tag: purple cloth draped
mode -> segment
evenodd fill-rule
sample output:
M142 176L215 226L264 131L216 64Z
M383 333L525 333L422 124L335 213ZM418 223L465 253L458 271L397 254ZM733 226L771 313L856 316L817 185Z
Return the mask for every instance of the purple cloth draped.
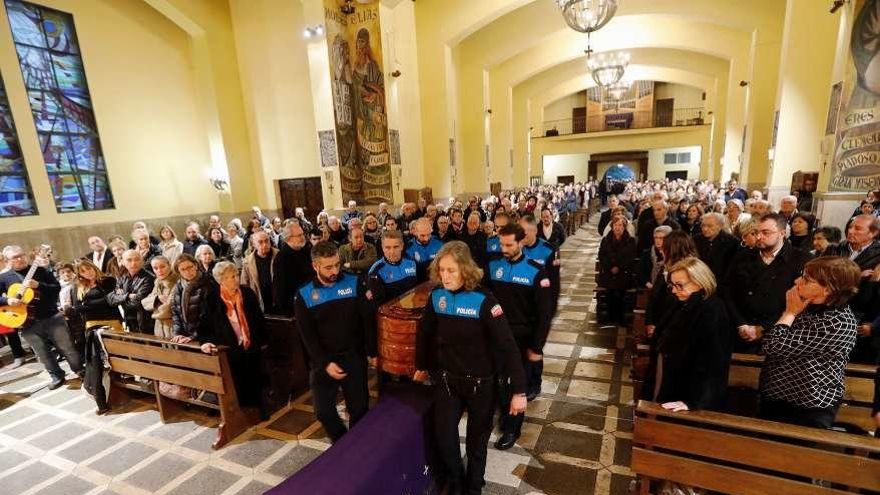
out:
M431 408L430 390L420 385L386 385L380 400L357 425L326 451L291 477L266 493L272 495L312 494L352 495L371 494L396 495L429 493L432 483L427 439L430 435L426 420Z

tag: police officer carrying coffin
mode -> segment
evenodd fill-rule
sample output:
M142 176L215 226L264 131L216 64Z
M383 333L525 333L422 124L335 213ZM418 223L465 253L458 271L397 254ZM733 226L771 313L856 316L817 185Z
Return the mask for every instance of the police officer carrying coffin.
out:
M432 236L432 226L430 220L426 218L419 218L415 223L415 238L410 241L405 252L407 257L412 259L417 263L418 277L418 281L424 281L428 279L428 268L430 264L443 244L439 239Z
M488 265L487 284L503 308L521 355L522 363L527 379L529 392L535 390L535 381L539 379L540 373L536 378L531 369L542 360L543 350L553 317L552 308L553 294L548 274L542 265L526 257L522 251L522 243L525 236L522 227L515 223L506 225L498 231L503 256L491 260ZM524 415L510 416L507 411L510 398L506 376L502 376L501 398L501 427L502 435L494 444L498 450L510 449L520 435Z
M513 395L509 410L510 415L522 414L526 408L525 379L518 350L501 307L489 291L479 287L483 272L472 259L467 245L459 241L450 241L440 250L430 268L431 280L441 284L432 291L421 322L417 340L415 381L424 381L430 371L435 385L434 421L436 439L442 466L437 478L449 493L479 494L482 488L486 462L488 440L491 432L495 398L496 356L500 356L511 383ZM463 411L467 411L466 451L468 462L466 474L461 461L458 427Z
M398 231L386 231L382 236L381 243L382 251L384 256L374 263L367 273L367 284L370 291L368 297L378 306L389 300L396 298L414 287L418 284L416 262L412 259L403 257L403 250L404 246L402 234Z
M557 249L551 244L537 236L537 222L534 216L530 214L522 217L519 222L525 234L523 242L523 253L526 257L535 261L545 267L550 280L552 292L552 305L551 314L555 315L561 289L560 278L560 262ZM541 385L541 377L543 370L543 358L535 362L529 371L532 375L529 382L530 386L528 396L532 399L540 393Z
M340 272L340 262L337 249L331 241L320 241L312 248L311 255L316 277L296 291L295 314L302 338L311 360L311 371L310 382L316 416L334 443L347 431L336 410L337 390L342 389L352 427L366 414L368 407L367 363L375 364L376 346L375 324L371 305L365 296L366 289L360 283L355 275Z
M510 222L510 217L504 212L500 212L496 214L494 222L495 224L495 235L487 239L486 256L490 259L495 256L501 254L501 243L499 235L497 233L506 225Z

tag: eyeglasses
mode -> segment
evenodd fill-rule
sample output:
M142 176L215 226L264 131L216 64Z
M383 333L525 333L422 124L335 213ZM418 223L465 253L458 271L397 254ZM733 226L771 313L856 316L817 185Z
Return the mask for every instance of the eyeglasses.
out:
M679 283L669 282L669 287L671 291L682 291L688 286L690 282L683 283Z

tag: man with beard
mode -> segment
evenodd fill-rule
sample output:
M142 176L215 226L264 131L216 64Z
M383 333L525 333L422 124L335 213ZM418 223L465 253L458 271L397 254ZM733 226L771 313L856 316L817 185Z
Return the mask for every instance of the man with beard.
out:
M315 274L312 266L310 254L311 246L306 239L304 229L298 220L293 219L283 228L279 250L273 261L273 286L277 312L286 315L292 315L294 311L294 302L296 289L312 279Z
M804 266L810 258L809 254L793 247L784 237L787 222L784 217L776 213L771 213L760 219L756 249L740 251L730 263L725 282L719 285L728 308L728 314L739 336L734 345L734 352L757 352L763 332L773 326L785 309L785 295L801 274Z
M406 256L412 259L417 263L418 281L425 281L428 277L427 272L429 265L443 245L439 240L432 236L431 222L423 218L415 221L415 238L410 241L406 249Z
M376 345L375 323L370 303L365 297L366 291L354 275L340 272L341 266L336 246L325 240L313 246L311 254L315 278L301 287L297 292L295 303L295 318L311 362L310 384L316 416L334 443L348 431L336 411L337 391L342 390L352 427L367 413L368 405L367 363L375 365Z
M487 283L503 309L520 352L527 382L527 399L534 399L540 391L543 347L549 331L553 314L553 293L548 274L542 265L526 257L521 249L526 234L519 224L507 224L498 231L502 255L489 262L486 275ZM511 393L507 388L508 379L502 378L501 425L502 435L494 445L498 450L510 449L520 435L524 416L507 414L510 404Z

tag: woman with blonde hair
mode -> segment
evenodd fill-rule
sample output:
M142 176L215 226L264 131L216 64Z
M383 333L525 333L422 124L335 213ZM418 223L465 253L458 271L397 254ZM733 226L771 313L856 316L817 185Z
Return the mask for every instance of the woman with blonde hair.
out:
M146 311L150 311L154 322L154 334L159 337L173 338L172 305L173 289L179 278L172 268L172 263L165 257L160 255L151 259L151 267L156 277L152 292L140 302Z
M71 311L80 317L84 323L84 329L96 326L108 326L116 330L122 331L121 316L117 308L108 303L106 296L114 291L116 287L116 280L112 277L104 275L100 269L91 261L87 259L79 259L74 266L74 272L77 276L77 284L75 289L72 293ZM117 262L113 261L109 266L113 266Z
M183 244L178 240L175 232L170 225L166 224L161 227L159 231L159 235L160 239L159 246L162 255L173 265L178 256L183 253Z
M117 280L126 270L122 263L123 263L122 257L124 252L128 249L126 244L120 239L115 239L107 244L113 255L113 259L108 262L107 271L107 275Z
M732 350L732 331L724 303L716 296L717 283L710 267L696 257L686 257L669 268L668 285L677 300L675 306L668 311L657 325L659 340L653 400L660 403L664 409L675 411L706 409L720 410L725 403L730 358Z
M479 286L484 273L474 261L467 245L460 241L450 241L439 250L429 269L430 279L439 285L430 293L417 337L415 381L424 381L430 373L434 384L434 428L442 466L438 473L438 481L451 493L480 493L485 472L488 440L492 430L496 379L501 366L510 379L513 396L509 412L512 417L523 413L526 406L526 383L520 355L502 308L490 291ZM458 425L464 411L468 412L466 440L467 470L463 466L460 453Z

